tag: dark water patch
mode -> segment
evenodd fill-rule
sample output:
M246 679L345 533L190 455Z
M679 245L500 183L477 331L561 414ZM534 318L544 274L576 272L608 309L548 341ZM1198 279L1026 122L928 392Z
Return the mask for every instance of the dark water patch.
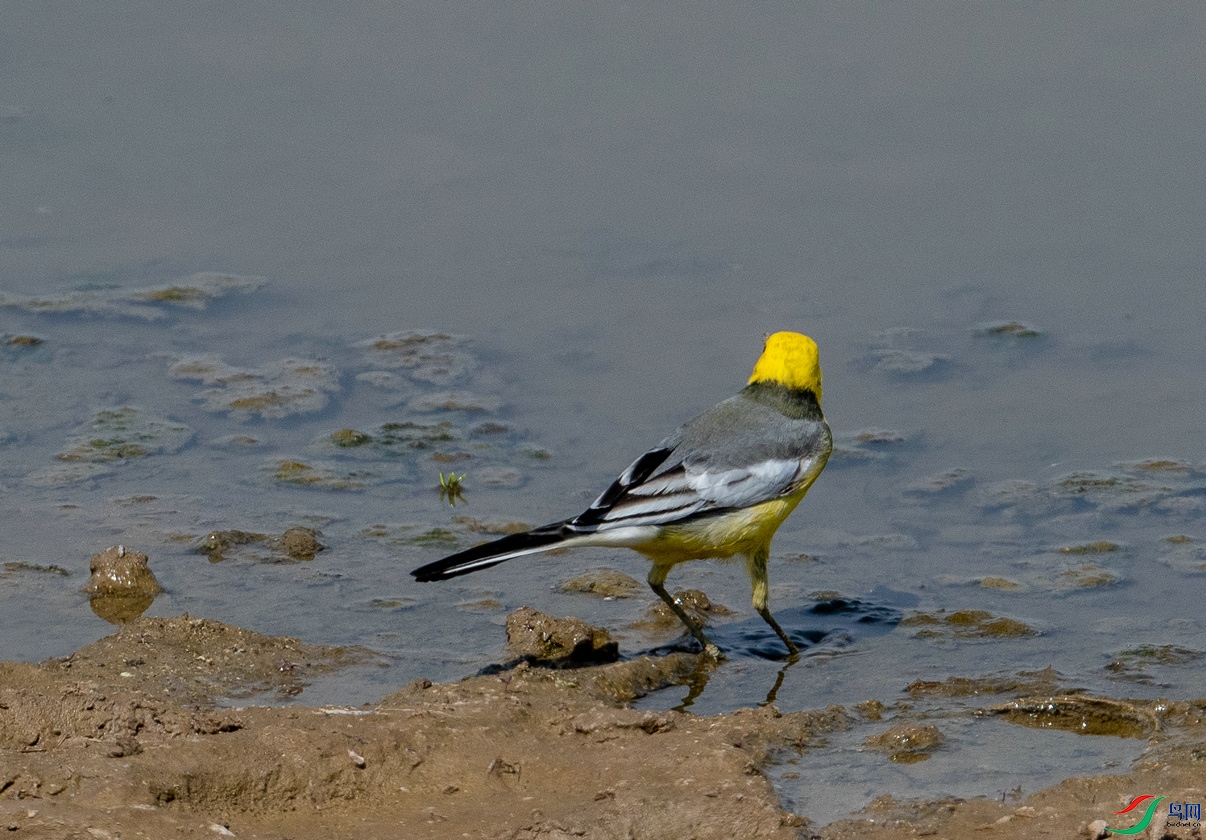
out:
M889 633L900 621L904 613L896 606L853 598L834 597L823 600L809 607L797 607L774 610L775 617L788 635L806 655L822 645L828 653L846 648L858 641ZM769 626L758 616L739 622L723 624L709 630L709 634L721 649L734 655L781 661L789 658L782 642Z

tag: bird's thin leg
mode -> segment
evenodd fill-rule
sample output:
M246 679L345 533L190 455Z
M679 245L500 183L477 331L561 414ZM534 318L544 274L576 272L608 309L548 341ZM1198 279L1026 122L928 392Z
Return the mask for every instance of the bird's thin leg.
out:
M775 620L768 607L768 593L769 587L767 567L767 562L769 554L769 546L757 550L748 556L747 566L752 586L752 604L758 613L783 641L791 655L795 656L799 654L799 649Z
M724 658L718 647L705 636L701 626L690 618L685 611L665 589L664 582L670 567L661 567L655 564L650 571L647 580L651 588L679 618L693 636L700 642L704 649L704 653L715 659L720 659Z

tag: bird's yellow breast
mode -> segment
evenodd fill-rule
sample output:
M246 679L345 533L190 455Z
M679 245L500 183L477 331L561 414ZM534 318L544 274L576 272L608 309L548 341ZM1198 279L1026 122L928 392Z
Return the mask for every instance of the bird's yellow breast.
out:
M664 527L658 535L647 542L633 547L657 563L671 565L690 560L711 558L725 559L737 554L748 555L768 548L774 533L803 497L807 488L790 496L765 502L721 515Z

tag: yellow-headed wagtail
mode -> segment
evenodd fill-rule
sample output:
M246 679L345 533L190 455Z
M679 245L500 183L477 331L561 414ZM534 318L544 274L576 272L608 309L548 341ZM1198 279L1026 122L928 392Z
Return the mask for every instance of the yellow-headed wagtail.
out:
M654 563L647 579L654 592L673 610L708 653L718 657L719 650L663 587L670 569L682 561L743 555L751 581L753 606L794 655L799 650L769 612L767 564L772 536L821 473L832 450L832 435L821 410L822 378L816 342L793 331L771 334L744 390L695 417L633 463L584 512L575 517L479 545L412 571L418 581L442 580L486 568L516 557L566 546L623 546L644 554Z

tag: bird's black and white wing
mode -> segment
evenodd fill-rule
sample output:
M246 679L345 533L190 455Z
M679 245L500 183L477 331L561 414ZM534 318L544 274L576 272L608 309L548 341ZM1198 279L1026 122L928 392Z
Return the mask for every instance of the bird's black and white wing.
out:
M584 512L566 523L579 533L602 532L628 527L665 526L743 508L790 495L806 477L817 474L828 456L829 436L825 424L808 421L788 421L778 413L733 398L700 416L638 459Z

